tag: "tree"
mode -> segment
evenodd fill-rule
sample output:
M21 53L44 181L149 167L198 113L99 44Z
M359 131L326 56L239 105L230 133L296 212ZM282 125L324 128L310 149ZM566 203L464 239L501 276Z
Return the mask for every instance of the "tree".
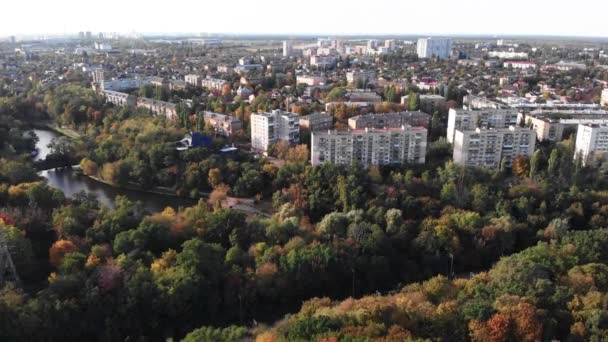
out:
M213 169L209 169L208 176L208 182L211 187L215 189L218 186L222 183L223 179L220 168L211 168Z
M534 179L538 172L540 168L541 158L542 160L542 154L540 149L539 149L534 152L534 153L530 161L530 167L529 178Z
M529 159L527 156L519 155L518 154L513 161L512 170L514 175L520 178L523 178L529 175L530 165Z
M49 251L49 261L52 266L58 267L62 262L65 255L77 251L77 247L72 241L68 240L58 240L52 245Z
M559 152L557 148L553 148L549 157L548 162L547 173L551 180L551 178L556 176L559 168Z

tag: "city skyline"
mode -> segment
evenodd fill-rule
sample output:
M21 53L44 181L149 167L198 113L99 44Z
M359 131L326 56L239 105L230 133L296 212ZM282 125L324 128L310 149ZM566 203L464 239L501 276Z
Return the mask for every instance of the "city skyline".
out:
M108 0L102 6L89 10L74 0L63 0L42 3L26 0L3 5L4 13L14 13L0 22L0 36L73 34L80 31L130 33L196 33L201 32L230 34L259 35L280 33L298 35L447 35L454 36L461 35L516 36L520 35L547 36L608 37L608 27L603 24L603 10L608 6L591 1L585 1L577 7L567 6L566 1L556 1L549 7L542 3L514 0L503 4L499 14L492 4L476 0L469 0L456 3L447 1L436 1L432 7L425 3L393 3L387 0L376 1L373 5L378 14L372 15L361 7L311 0L302 6L286 6L279 0L267 0L255 5L241 0L234 1L230 8L237 8L242 10L229 12L223 3L200 3L185 1L175 3L176 15L168 15L161 3L156 2L143 7L139 4ZM383 16L382 25L373 25L376 16ZM307 26L306 19L316 17L325 19L312 21Z

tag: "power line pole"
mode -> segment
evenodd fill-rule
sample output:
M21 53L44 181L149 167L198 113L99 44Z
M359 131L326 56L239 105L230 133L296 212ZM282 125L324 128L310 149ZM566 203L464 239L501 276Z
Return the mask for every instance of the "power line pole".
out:
M0 226L0 287L4 286L8 282L19 283L19 278L10 253L8 245L6 239L4 229Z

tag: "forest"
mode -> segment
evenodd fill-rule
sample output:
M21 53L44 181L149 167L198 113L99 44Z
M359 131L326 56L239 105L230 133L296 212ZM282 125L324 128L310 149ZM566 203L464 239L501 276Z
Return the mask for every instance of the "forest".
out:
M5 286L0 292L0 341L69 341L166 340L205 341L254 339L258 341L365 341L446 340L500 341L523 340L601 340L608 330L606 305L607 275L608 164L583 164L573 158L573 140L541 145L531 159L519 158L512 167L493 171L459 167L450 161L451 147L442 139L430 144L426 165L363 168L325 164L314 168L308 164L307 149L298 146L283 150L285 164L280 168L267 159L256 159L244 154L232 159L219 155L216 148L227 142L216 137L211 147L179 153L172 144L190 129L179 120L174 123L106 105L86 89L64 85L39 95L34 88L27 97L0 98L0 224L10 246L21 281L19 286ZM63 154L80 159L83 172L117 185L162 186L184 196L197 197L204 193L250 197L269 202L273 211L269 217L247 215L203 198L195 206L149 213L139 203L118 197L115 211L103 207L90 195L84 193L68 198L41 180L29 155L36 138L24 133L34 118L58 122L77 130L81 136L53 149L56 156Z

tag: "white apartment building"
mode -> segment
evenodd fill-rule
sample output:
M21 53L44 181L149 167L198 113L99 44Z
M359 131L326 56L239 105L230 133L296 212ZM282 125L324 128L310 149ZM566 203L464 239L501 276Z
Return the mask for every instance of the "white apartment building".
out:
M516 109L508 108L493 108L471 109L449 109L447 133L447 139L450 143L454 143L455 139L456 130L474 130L477 128L491 129L489 128L506 128L517 124L518 111Z
M603 88L601 95L601 103L599 103L603 106L608 106L608 88L604 89Z
M372 70L357 70L355 71L350 71L346 73L347 82L350 84L375 82L376 80L376 72Z
M300 135L299 117L297 114L280 110L273 110L272 112L254 113L251 116L251 143L252 149L266 154L269 146L274 143L281 140L287 141L292 144L299 143Z
M312 66L316 66L320 68L332 68L336 65L337 59L335 56L327 56L315 55L310 57L310 65Z
M537 67L536 63L527 61L505 61L503 65L505 69L506 68L512 67L514 69L520 69L524 70L529 69L534 69Z
M403 126L399 128L375 129L364 129L344 131L334 131L312 132L311 137L311 164L315 166L323 163L346 164L356 164L366 167L373 165L388 165L401 164L405 162L424 164L427 142L427 129L420 127Z
M135 107L137 100L136 96L125 93L108 90L104 90L103 93L105 97L107 102L112 103L117 106L124 106Z
M326 78L322 76L306 75L299 75L301 76L297 76L296 81L297 84L306 84L310 86L314 86L324 84L326 83Z
M456 130L453 143L454 147L453 154L453 159L454 163L465 166L487 167L493 169L499 169L503 159L509 167L517 156L526 156L530 157L534 152L536 137L533 131L523 128L511 126L507 128L465 130Z
M453 42L451 38L418 38L417 48L418 58L428 58L435 57L444 59L448 58L451 52L452 48L452 42Z
M580 124L578 127L575 148L574 158L576 159L580 157L584 165L596 158L600 158L604 157L606 152L608 152L608 125Z
M505 51L491 51L487 54L490 58L509 59L527 59L528 57L528 53L523 52Z
M199 75L194 74L190 74L185 76L185 82L194 86L200 86L201 84L201 76Z
M208 77L201 80L201 86L213 90L222 90L223 86L228 83L228 82L222 79L217 79Z
M94 69L92 72L92 74L93 82L98 83L100 83L104 81L105 79L104 74L104 70L102 69Z
M600 110L587 110L535 110L526 115L520 112L517 121L519 125L525 125L531 128L535 131L539 141L559 141L563 139L567 132L575 133L579 124L588 124L603 125L608 124L608 111Z

